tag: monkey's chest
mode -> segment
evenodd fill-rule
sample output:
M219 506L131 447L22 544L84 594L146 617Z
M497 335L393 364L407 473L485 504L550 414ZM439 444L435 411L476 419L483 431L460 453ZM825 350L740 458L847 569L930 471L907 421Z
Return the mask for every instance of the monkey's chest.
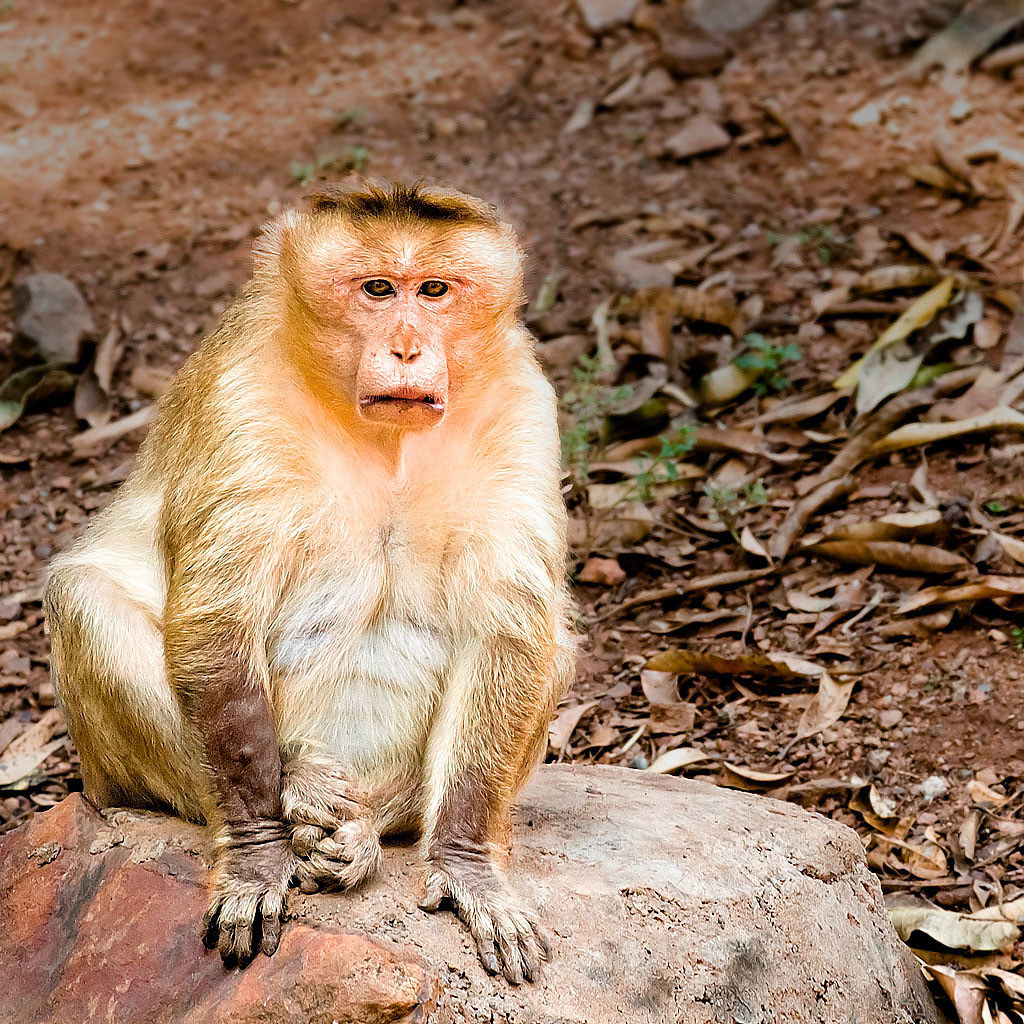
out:
M268 651L282 740L287 743L313 742L326 748L355 768L369 772L382 763L408 762L421 756L431 719L437 704L451 655L444 634L426 617L425 610L390 597L369 574L365 579L314 587L300 597L282 618Z

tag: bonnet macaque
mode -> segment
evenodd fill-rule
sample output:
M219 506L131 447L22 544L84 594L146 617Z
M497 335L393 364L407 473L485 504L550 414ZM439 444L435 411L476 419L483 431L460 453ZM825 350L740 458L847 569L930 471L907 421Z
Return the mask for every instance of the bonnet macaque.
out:
M511 229L480 201L443 189L372 185L324 192L272 222L256 245L254 277L176 378L140 451L137 469L79 542L53 563L46 595L56 687L81 758L85 792L96 804L162 808L210 825L216 838L216 866L204 932L229 964L278 947L285 890L354 887L379 869L383 835L418 831L426 864L426 910L449 901L470 929L485 968L515 983L533 978L549 946L504 876L511 803L545 749L547 723L572 671L573 642L564 576L565 532L554 394L535 360L533 340L519 321L523 255Z

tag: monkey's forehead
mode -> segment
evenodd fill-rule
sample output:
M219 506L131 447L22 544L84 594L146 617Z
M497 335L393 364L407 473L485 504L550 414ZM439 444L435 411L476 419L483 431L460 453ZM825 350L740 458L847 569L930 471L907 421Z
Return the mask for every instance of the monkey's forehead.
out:
M308 272L318 267L338 275L357 277L377 275L403 277L425 275L473 280L493 280L497 277L513 278L519 273L522 255L513 233L503 228L475 224L439 225L430 223L390 224L381 222L357 224L326 219L313 227L299 244L296 254Z

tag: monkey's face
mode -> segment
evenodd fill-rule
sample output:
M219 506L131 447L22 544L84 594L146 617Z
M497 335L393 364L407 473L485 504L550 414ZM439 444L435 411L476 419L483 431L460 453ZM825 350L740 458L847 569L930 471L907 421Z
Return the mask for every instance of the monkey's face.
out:
M393 271L386 276L360 277L345 283L348 294L347 315L353 338L361 341L353 395L359 416L367 422L421 430L436 425L443 418L449 401L449 377L446 327L459 284L436 277L424 277L422 273L400 274Z
M357 423L401 429L425 430L440 423L470 377L491 371L514 317L521 292L521 254L509 230L474 226L374 223L355 225L324 218L294 255L299 259L293 282L303 307L313 318L313 331L305 331L306 362L317 382L329 389L328 401L341 402L356 414Z

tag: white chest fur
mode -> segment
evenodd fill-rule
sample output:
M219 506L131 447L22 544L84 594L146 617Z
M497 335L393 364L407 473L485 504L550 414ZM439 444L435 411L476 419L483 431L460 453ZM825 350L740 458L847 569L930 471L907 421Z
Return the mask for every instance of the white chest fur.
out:
M277 708L282 741L288 745L312 744L324 748L357 770L366 771L420 757L449 661L450 644L436 610L437 582L429 568L410 564L401 545L392 543L368 554L357 566L325 566L285 603L268 651L273 690L280 695Z

